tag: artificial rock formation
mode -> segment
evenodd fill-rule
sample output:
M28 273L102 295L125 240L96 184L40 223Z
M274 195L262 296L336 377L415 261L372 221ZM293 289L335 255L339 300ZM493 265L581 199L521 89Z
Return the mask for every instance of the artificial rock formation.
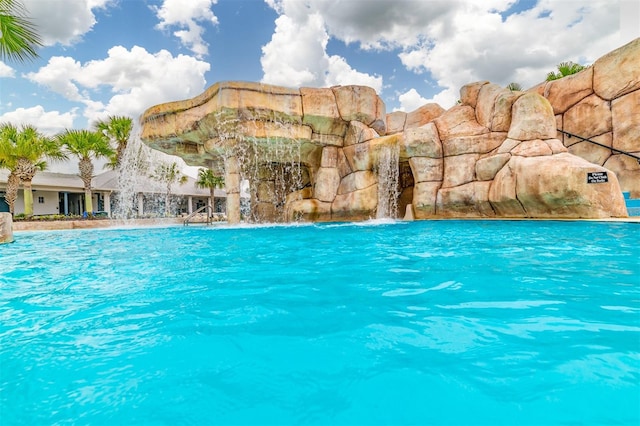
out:
M13 236L12 217L10 213L0 212L0 244L6 243L13 242Z
M410 113L398 112L386 113L384 104L372 88L357 86L291 89L255 83L230 82L218 83L196 98L156 106L146 111L141 120L143 141L153 148L184 158L188 164L212 168L225 176L228 221L241 221L241 182L249 181L251 209L243 213L253 221L334 220L361 220L385 216L422 219L444 217L596 218L623 217L627 215L617 174L623 176L623 189L636 191L639 169L615 153L593 154L588 148L575 149L556 129L604 140L633 152L639 152L637 134L639 66L637 41L606 57L564 84L550 82L526 92L513 92L485 81L462 87L460 103L447 111L432 103ZM618 81L604 74L612 65L621 70ZM619 56L636 55L627 60Z
M564 134L559 134L558 137L571 153L613 171L619 180L622 190L631 192L633 198L640 198L640 163L635 159L607 147L628 152L640 157L640 67L640 37L600 58L591 66L574 75L542 84L532 89L548 99L553 108L558 128L568 133L592 140L606 146L601 147Z

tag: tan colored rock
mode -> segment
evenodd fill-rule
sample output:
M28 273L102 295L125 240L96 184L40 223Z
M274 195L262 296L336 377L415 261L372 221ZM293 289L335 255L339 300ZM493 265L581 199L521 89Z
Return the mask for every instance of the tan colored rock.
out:
M521 157L513 156L509 163L516 176L516 190L517 198L525 209L527 215L531 217L552 218L590 218L627 217L626 208L617 178L614 173L600 166L590 163L583 159L567 153L552 155L552 161L548 161L545 157ZM587 183L587 175L591 172L608 172L608 182L592 184Z
M433 103L428 103L413 111L407 114L406 119L405 127L404 128L405 130L413 128L420 127L429 123L444 113L445 111L440 105Z
M312 222L321 221L331 221L331 203L323 202L313 199L303 199L294 201L287 205L286 217L289 222L306 221Z
M568 152L567 148L566 148L560 140L555 138L553 139L548 139L544 141L549 147L551 150L553 154L563 153L564 152Z
M254 221L259 222L279 222L278 217L276 209L274 204L270 202L258 202L256 203L252 203L252 207L251 212Z
M517 146L523 141L512 139L507 138L501 145L498 149L497 152L498 154L509 153Z
M498 94L495 100L495 104L493 109L493 113L489 127L492 132L508 132L511 124L511 120L513 104L519 97L523 95L523 92L516 91L504 90Z
M341 118L336 101L334 93L330 88L300 88L300 93L302 101L302 110L303 112L302 123L311 127L314 133L340 136L344 136L348 124Z
M633 198L640 198L640 164L634 159L625 155L617 154L618 155L613 155L604 163L604 167L615 172L620 184L621 190L631 192ZM635 154L640 156L640 152Z
M340 184L340 177L338 169L333 167L320 167L316 174L314 188L313 197L320 201L327 202L332 202L336 196L338 188Z
M343 149L339 148L337 152L337 167L341 178L353 172L345 155Z
M588 138L612 131L612 116L610 108L610 103L600 98L596 95L591 95L580 102L568 110L563 117L564 126L563 130L582 137Z
M488 196L491 182L479 182L475 181L460 186L449 188L441 188L438 192L436 210L439 216L450 217L494 217L495 213L488 200Z
M496 175L509 160L512 154L506 153L501 154L497 154L493 155L480 159L476 163L476 178L480 181L486 181L494 179Z
M600 165L604 165L608 158L612 155L610 149L593 144L589 142L583 141L577 138L565 138L566 141L571 143L567 151L572 154L580 157L592 163ZM593 141L606 146L610 147L612 143L612 132L609 132L602 135L590 138Z
M366 142L372 139L379 137L379 134L373 129L358 121L351 121L346 132L344 139L344 146L349 146Z
M257 201L261 202L265 202L272 203L275 199L275 181L259 181L257 184L256 193Z
M606 100L611 100L636 90L640 89L640 50L640 37L598 59L593 66L594 70L593 83L595 93L600 97Z
M482 86L479 92L475 109L476 119L479 124L484 127L490 128L491 126L496 99L500 94L508 90L496 84L490 83Z
M545 92L545 96L551 104L555 114L561 114L565 112L580 101L594 93L592 84L593 80L593 67L588 67L582 71L572 75L566 76L560 79L551 81L546 85Z
M376 213L378 197L377 194L378 190L377 185L373 185L364 189L344 194L337 195L331 207L332 215L332 219L366 220L376 217Z
M469 106L475 109L480 89L485 85L490 83L487 81L480 81L463 86L460 90L460 101L461 105Z
M369 87L355 86L340 86L332 87L342 119L347 122L354 121L359 121L373 128L377 133L382 135L386 134L386 108L384 104L373 89Z
M325 146L322 151L321 167L328 168L334 168L338 167L338 148L331 146Z
M413 211L416 219L424 219L436 216L436 206L437 194L441 184L440 182L417 182L414 187L413 194Z
M340 136L314 133L312 133L311 138L311 143L320 146L329 146L342 147L344 144L344 138Z
M456 105L434 120L441 141L461 136L470 136L488 133L489 129L477 123L475 116L475 111L472 107L464 105Z
M399 133L403 131L404 129L407 117L407 113L403 111L393 111L395 112L388 113L386 117L386 134L390 134Z
M0 212L0 244L14 242L13 236L13 232L12 219L11 213L5 212Z
M612 101L611 104L613 135L613 147L617 149L629 152L640 152L640 90L637 90ZM637 71L640 75L640 70Z
M506 133L502 132L495 132L472 136L461 136L447 139L442 143L444 156L450 156L473 153L488 153L501 146L506 138Z
M415 182L419 182L436 181L441 182L443 178L443 158L415 157L411 157L409 162Z
M432 122L422 127L407 129L403 134L404 138L400 139L400 158L409 158L415 156L437 158L441 158L443 154L442 147L436 127Z
M536 156L549 156L553 154L552 149L543 141L539 139L535 139L537 140L524 141L519 144L511 150L511 154L515 156L531 157Z
M413 209L413 205L409 203L408 205L407 203L405 210L405 214L403 218L404 221L411 221L415 220L415 217Z
M508 138L520 140L547 139L556 138L556 123L552 107L546 99L536 93L528 92L518 98L513 105L511 126L508 132Z
M398 139L401 138L401 134L395 134L393 135L383 136L363 143L347 146L342 149L346 157L352 171L365 170L373 170L378 161L378 155L381 148L385 146L394 147L398 146Z
M343 195L352 192L364 189L377 184L377 178L375 174L371 171L357 171L353 173L344 177L341 181L337 191L337 195Z
M516 187L517 178L511 166L510 160L496 175L491 184L488 195L488 199L493 209L498 217L528 217L522 205L517 198Z
M445 188L459 186L475 180L475 168L477 160L480 158L480 154L463 154L458 156L445 157L443 162L444 166L444 170L442 188Z

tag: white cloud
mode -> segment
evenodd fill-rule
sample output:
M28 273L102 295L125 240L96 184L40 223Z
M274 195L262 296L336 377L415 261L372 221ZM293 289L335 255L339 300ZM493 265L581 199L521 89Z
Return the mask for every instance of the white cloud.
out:
M156 104L195 96L204 90L205 82L204 75L210 68L209 64L198 60L190 56L180 55L173 57L170 52L162 50L154 54L147 52L143 47L134 46L130 51L120 45L109 49L107 59L95 60L83 64L67 57L52 57L47 64L34 73L29 73L27 77L72 101L80 102L86 105L83 114L90 123L107 115L126 115L136 118L146 109Z
M521 5L514 0L490 0L481 2L437 0L405 0L360 2L356 1L298 0L266 0L267 4L281 15L277 23L285 16L298 27L288 33L274 34L268 53L274 58L285 57L287 43L292 42L304 31L305 19L313 14L323 27L316 30L324 52L331 38L372 51L395 51L405 68L413 73L425 75L437 84L404 91L404 101L408 106L413 98L437 100L451 106L459 98L459 90L463 85L485 79L505 86L511 82L518 82L524 87L530 87L540 82L559 62L570 60L584 64L591 63L604 54L640 35L640 23L638 17L630 19L624 10L638 11L629 5L630 0L557 1L553 0L539 0L531 9L513 13L510 8ZM328 73L329 69L322 61L314 69L310 62L305 67ZM276 73L279 67L267 68L262 62L266 77ZM305 70L300 63L292 69ZM284 40L275 43L277 34ZM276 31L283 31L279 24Z
M344 58L336 55L330 56L325 52L329 38L322 17L318 14L299 14L294 17L287 15L281 15L275 20L276 28L270 42L262 48L263 55L261 61L264 74L262 81L264 83L292 87L323 87L335 85L369 85L378 91L382 90L382 77L370 75L366 73L359 72L351 67ZM272 7L280 7L274 3Z
M218 25L218 20L210 8L217 3L217 0L164 0L162 7L152 7L160 21L157 27L162 30L172 27L182 28L172 33L180 39L181 43L193 52L199 59L208 53L208 44L204 41L202 36L204 29L200 23L208 22L213 25Z
M0 61L0 78L11 78L15 77L15 70L6 64L4 62Z
M429 102L424 98L413 88L408 91L398 96L399 101L401 106L398 110L409 112L413 111Z
M54 1L44 0L22 0L46 47L58 43L67 46L79 41L82 36L93 28L97 20L92 10L98 8L106 8L114 0L58 0Z
M64 130L64 129L73 127L73 121L76 116L76 109L63 113L56 111L45 111L43 107L39 105L31 108L19 108L11 112L0 115L0 122L7 122L18 126L23 125L32 125L38 128L38 130L47 135L54 135Z

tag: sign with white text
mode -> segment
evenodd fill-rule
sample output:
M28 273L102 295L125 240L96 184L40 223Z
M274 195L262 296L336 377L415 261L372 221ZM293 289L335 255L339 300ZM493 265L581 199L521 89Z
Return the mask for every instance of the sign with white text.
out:
M608 182L608 176L607 172L588 172L587 175L587 183L589 184L600 183L604 183Z

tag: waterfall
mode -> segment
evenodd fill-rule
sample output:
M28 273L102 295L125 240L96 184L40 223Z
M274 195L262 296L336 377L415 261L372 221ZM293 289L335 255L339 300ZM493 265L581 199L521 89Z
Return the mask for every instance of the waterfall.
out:
M145 216L162 216L164 212L164 206L166 190L165 185L148 177L155 166L161 161L158 154L143 144L140 138L141 128L136 121L117 170L118 175L117 190L114 209L111 216L116 219L125 220L140 217L138 206L139 206L138 194L144 192L146 201L144 209Z
M399 187L399 148L396 146L382 146L378 154L378 159L376 168L378 179L378 201L376 218L398 218L398 199L400 194Z

